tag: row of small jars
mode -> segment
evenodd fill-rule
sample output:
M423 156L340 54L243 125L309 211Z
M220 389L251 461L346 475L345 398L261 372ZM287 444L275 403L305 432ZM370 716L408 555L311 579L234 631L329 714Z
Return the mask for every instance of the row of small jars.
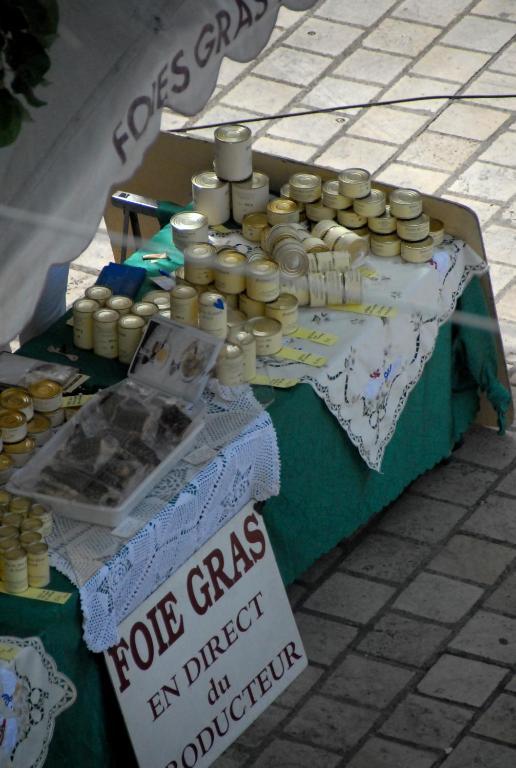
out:
M0 577L7 591L16 594L24 592L30 587L44 588L48 585L50 578L48 547L45 540L52 531L52 512L41 504L34 503L26 497L13 496L4 490L0 490Z

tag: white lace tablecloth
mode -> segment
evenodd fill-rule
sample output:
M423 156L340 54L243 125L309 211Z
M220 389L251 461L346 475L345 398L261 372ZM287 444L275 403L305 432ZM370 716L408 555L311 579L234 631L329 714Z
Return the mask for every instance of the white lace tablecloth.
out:
M483 273L487 266L465 242L447 237L442 245L435 249L433 261L423 264L404 263L400 258L381 258L369 255L361 265L377 274L363 280L364 304L376 303L396 308L398 315L389 319L325 309L300 308L299 326L335 334L339 340L331 347L296 338L284 339L284 346L327 357L327 364L318 368L274 357L265 359L262 372L271 377L293 378L311 385L337 419L370 468L380 471L385 450L395 431L398 420L410 393L421 377L425 364L432 354L440 326L449 319L464 288L473 275Z
M219 389L214 381L204 396L208 410L206 424L196 443L205 455L204 459L191 452L152 491L114 532L106 527L90 525L56 515L54 530L49 542L52 563L79 587L83 618L84 639L90 651L101 652L118 641L117 625L251 499L262 500L279 493L280 464L276 435L269 415L259 405L248 386L235 392ZM189 460L203 460L204 467L193 466Z

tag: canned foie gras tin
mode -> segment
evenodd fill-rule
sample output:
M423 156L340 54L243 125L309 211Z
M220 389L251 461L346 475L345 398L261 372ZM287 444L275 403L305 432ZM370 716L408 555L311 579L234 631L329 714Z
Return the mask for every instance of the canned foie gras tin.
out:
M154 302L148 301L141 301L133 304L131 310L131 314L144 318L146 324L150 318L159 312L158 306Z
M267 213L256 212L258 213L249 213L244 216L242 222L242 231L244 238L252 242L261 242L262 235L268 227Z
M274 254L274 249L282 240L287 239L299 240L300 230L298 226L294 224L277 224L271 227L267 235L264 251L265 250L269 253Z
M106 301L105 308L114 310L118 312L119 316L123 316L129 314L133 305L133 301L129 297L121 295L113 295Z
M38 503L33 505L29 514L29 519L34 516L41 521L42 526L40 532L44 538L48 537L52 531L53 521L52 512L44 506Z
M117 311L110 309L101 309L96 311L93 315L94 354L109 359L114 359L118 357L118 345L117 324L119 316ZM54 410L59 406L54 406L54 408L46 408L44 412ZM138 305L133 305L133 308Z
M391 257L400 255L401 246L401 242L399 238L396 234L387 234L383 235L377 234L372 234L370 238L370 247L373 254L380 257Z
M232 309L228 307L227 312L227 339L230 340L231 335L238 330L244 327L247 317L243 312L237 309Z
M149 291L141 298L142 302L147 302L155 304L158 308L158 311L161 312L170 308L170 292L164 290L158 289Z
M303 247L306 252L310 254L327 251L328 247L326 243L323 239L316 237L309 237L302 240Z
M24 516L19 513L11 512L5 512L3 516L2 525L7 526L11 526L16 528L19 530L21 527L22 521L26 519Z
M239 294L233 294L225 293L221 292L221 294L229 312L230 309L234 310L238 310L238 304Z
M62 406L63 392L62 386L56 382L48 379L33 383L29 387L29 393L32 398L35 411L46 413L48 411L52 411ZM97 310L100 312L108 311L110 310Z
M342 210L337 212L337 220L339 224L349 229L358 229L367 225L367 219L368 218L357 213L352 209L347 210Z
M429 236L424 240L415 242L401 241L401 256L404 261L415 263L423 263L431 260L433 255L434 243L433 239Z
M282 327L282 334L288 336L295 332L298 326L298 301L296 297L290 294L284 293L279 295L276 300L266 305L265 310L266 316L279 321Z
M414 242L423 240L430 235L430 219L426 214L422 213L421 215L415 218L407 220L400 219L397 223L397 234L401 239Z
M17 538L15 539L0 539L0 580L5 582L4 569L4 559L5 553L19 548L19 543Z
M208 242L208 219L204 214L194 211L183 211L172 216L170 220L172 237L173 243L179 250L183 251L187 245L200 242Z
M194 326L198 326L199 310L199 301L197 291L193 286L185 285L176 285L170 292L171 303L170 308L171 318L187 325Z
M27 557L23 548L19 548L6 551L3 558L4 584L7 592L15 594L22 593L28 589L28 578Z
M308 276L308 282L310 297L310 307L324 307L327 303L327 298L325 276L321 273L310 273Z
M343 234L341 234L333 244L333 250L336 255L339 252L348 253L350 264L352 264L360 258L367 255L369 251L369 239L360 234L356 231L347 231Z
M430 235L434 242L434 246L440 245L443 242L445 233L444 226L443 222L437 219L431 218L430 221Z
M49 584L50 580L50 571L49 562L48 547L44 542L33 544L27 547L27 559L28 583L30 587L43 588Z
M32 517L28 517L23 519L20 523L20 529L22 533L32 531L38 533L43 537L42 529L42 522L37 518Z
M362 301L362 276L358 270L350 270L344 274L344 295L346 304L360 304Z
M53 411L48 411L44 414L49 420L53 428L60 426L64 423L65 417L64 408L59 408Z
M184 251L184 272L186 280L191 283L197 285L208 285L212 283L214 278L214 272L213 268L215 263L216 251L215 247L208 243L198 243L187 246Z
M248 331L254 336L256 343L256 354L258 357L272 355L280 351L282 344L282 326L279 321L268 317L258 317L249 319L244 329Z
M322 201L323 205L335 210L343 210L351 207L353 203L353 199L340 194L339 183L338 179L325 181L322 186Z
M112 291L109 287L97 284L96 284L86 289L85 294L85 298L96 301L100 307L103 307L108 299L112 296Z
M27 419L20 411L6 411L0 414L0 435L4 444L4 449L7 444L18 442L26 437L27 433Z
M246 290L246 277L245 273L246 263L246 259L243 254L235 250L228 249L220 251L217 255L215 260L214 279L216 290L226 294L238 294Z
M383 215L386 207L386 198L385 193L378 189L373 188L368 195L362 198L358 198L353 201L353 209L358 215L367 218Z
M283 184L280 189L280 197L284 199L290 199L290 187L288 183L288 182L284 184Z
M33 418L27 423L27 432L28 436L35 440L36 446L40 446L45 444L49 440L52 435L51 430L51 424L49 419L43 414L35 414Z
M335 244L343 235L349 234L349 230L343 226L336 225L328 230L324 236L323 241L325 245L325 250L333 250Z
M216 362L216 376L221 384L227 386L237 386L244 383L244 355L242 349L236 344L227 341L222 347Z
M248 266L246 280L246 290L247 296L256 301L265 302L273 301L279 296L280 290L279 285L280 281L279 274L279 267L275 262L265 259L262 259L251 262Z
M305 209L307 218L311 221L317 222L323 220L327 220L333 218L336 214L336 209L331 208L323 204L322 200L319 200L313 203L307 203Z
M255 378L256 374L256 341L254 335L248 331L243 329L231 333L229 340L238 345L242 349L244 362L244 381L248 382Z
M339 225L336 220L331 219L327 219L318 222L312 227L311 236L323 239L330 229Z
M20 533L19 539L20 545L24 548L28 546L42 542L43 538L41 534L35 531L26 531Z
M265 315L265 306L264 302L253 300L245 293L239 294L239 308L246 316L248 318Z
M346 197L354 199L365 197L370 194L371 188L371 178L370 174L366 169L358 168L351 168L345 170L338 174L339 192Z
M0 453L0 485L4 484L8 481L12 474L14 470L14 464L11 458L4 453Z
M219 178L228 181L242 181L249 178L252 174L252 132L247 126L235 124L237 125L221 126L214 131L214 170Z
M15 496L11 498L9 505L9 511L20 514L24 517L28 515L32 505L31 499L23 496Z
M266 174L259 172L253 172L250 178L240 182L233 182L231 186L232 208L232 215L234 220L239 223L242 223L245 216L252 213L265 212L269 198L269 178Z
M227 307L223 297L218 293L210 291L202 293L199 297L199 327L203 330L221 339L225 339L227 331Z
M309 272L319 272L324 273L330 270L334 269L334 264L333 253L331 250L308 255L309 263Z
M283 275L290 278L304 276L308 271L308 255L304 249L302 243L291 240L284 240L275 250L275 259L281 271L280 283Z
M327 304L330 305L339 305L343 304L344 298L344 277L341 271L332 270L326 273L326 282Z
M230 190L229 183L218 178L216 174L212 171L204 171L192 176L191 180L192 186L192 197L195 209L206 216L209 225L213 226L222 224L229 219L231 214L230 207Z
M10 525L11 526L5 525L0 525L0 540L11 540L18 541L19 535L19 531L18 527Z
M315 174L303 173L296 173L291 176L289 180L290 199L302 203L313 203L321 198L322 190L322 181L321 177Z
M371 231L377 234L391 234L396 232L397 219L391 214L390 206L386 206L385 211L380 216L368 217L367 224Z
M24 439L16 443L6 443L4 450L6 454L11 458L15 467L19 467L24 466L31 457L36 447L36 441L30 437L25 437Z
M24 414L28 422L33 416L34 412L32 400L28 392L21 388L17 387L10 387L0 392L0 407L10 410L19 411Z
M310 296L309 292L308 279L306 275L295 278L289 278L281 274L280 281L280 290L282 294L286 293L295 296L298 301L298 306L308 306L310 302Z
M301 215L302 209L299 203L289 199L278 198L268 202L266 212L268 223L272 226L279 224L290 223L299 223L301 219Z
M102 307L99 302L95 300L82 298L74 302L73 307L73 342L76 347L89 350L93 348L93 313Z
M422 196L417 190L411 189L399 188L391 192L389 198L390 211L392 215L399 219L410 219L418 217L422 212L423 207Z
M118 344L118 357L119 361L125 364L129 364L132 360L141 340L146 323L144 318L131 314L119 318L117 326Z

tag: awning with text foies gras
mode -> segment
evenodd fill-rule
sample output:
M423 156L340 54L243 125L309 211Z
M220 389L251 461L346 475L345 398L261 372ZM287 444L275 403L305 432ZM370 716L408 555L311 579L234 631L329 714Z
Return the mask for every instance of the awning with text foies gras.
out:
M180 113L193 116L205 105L216 83L219 67L224 57L247 62L256 56L268 41L282 3L278 0L110 0L100 3L81 0L60 0L59 35L49 51L52 64L46 78L51 84L37 89L37 95L48 104L30 111L34 122L24 124L16 142L0 151L0 344L14 337L31 315L49 265L74 260L89 243L101 217L109 187L131 176L159 130L161 108L167 106ZM284 5L295 11L313 6L314 0L284 0Z

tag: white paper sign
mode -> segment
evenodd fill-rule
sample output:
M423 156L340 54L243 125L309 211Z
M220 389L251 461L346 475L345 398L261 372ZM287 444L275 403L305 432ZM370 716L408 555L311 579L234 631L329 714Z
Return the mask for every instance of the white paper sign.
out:
M211 764L306 667L307 661L263 521L250 503L227 524L119 626L120 642L105 652L106 662L128 729L139 764L143 768L203 768Z

